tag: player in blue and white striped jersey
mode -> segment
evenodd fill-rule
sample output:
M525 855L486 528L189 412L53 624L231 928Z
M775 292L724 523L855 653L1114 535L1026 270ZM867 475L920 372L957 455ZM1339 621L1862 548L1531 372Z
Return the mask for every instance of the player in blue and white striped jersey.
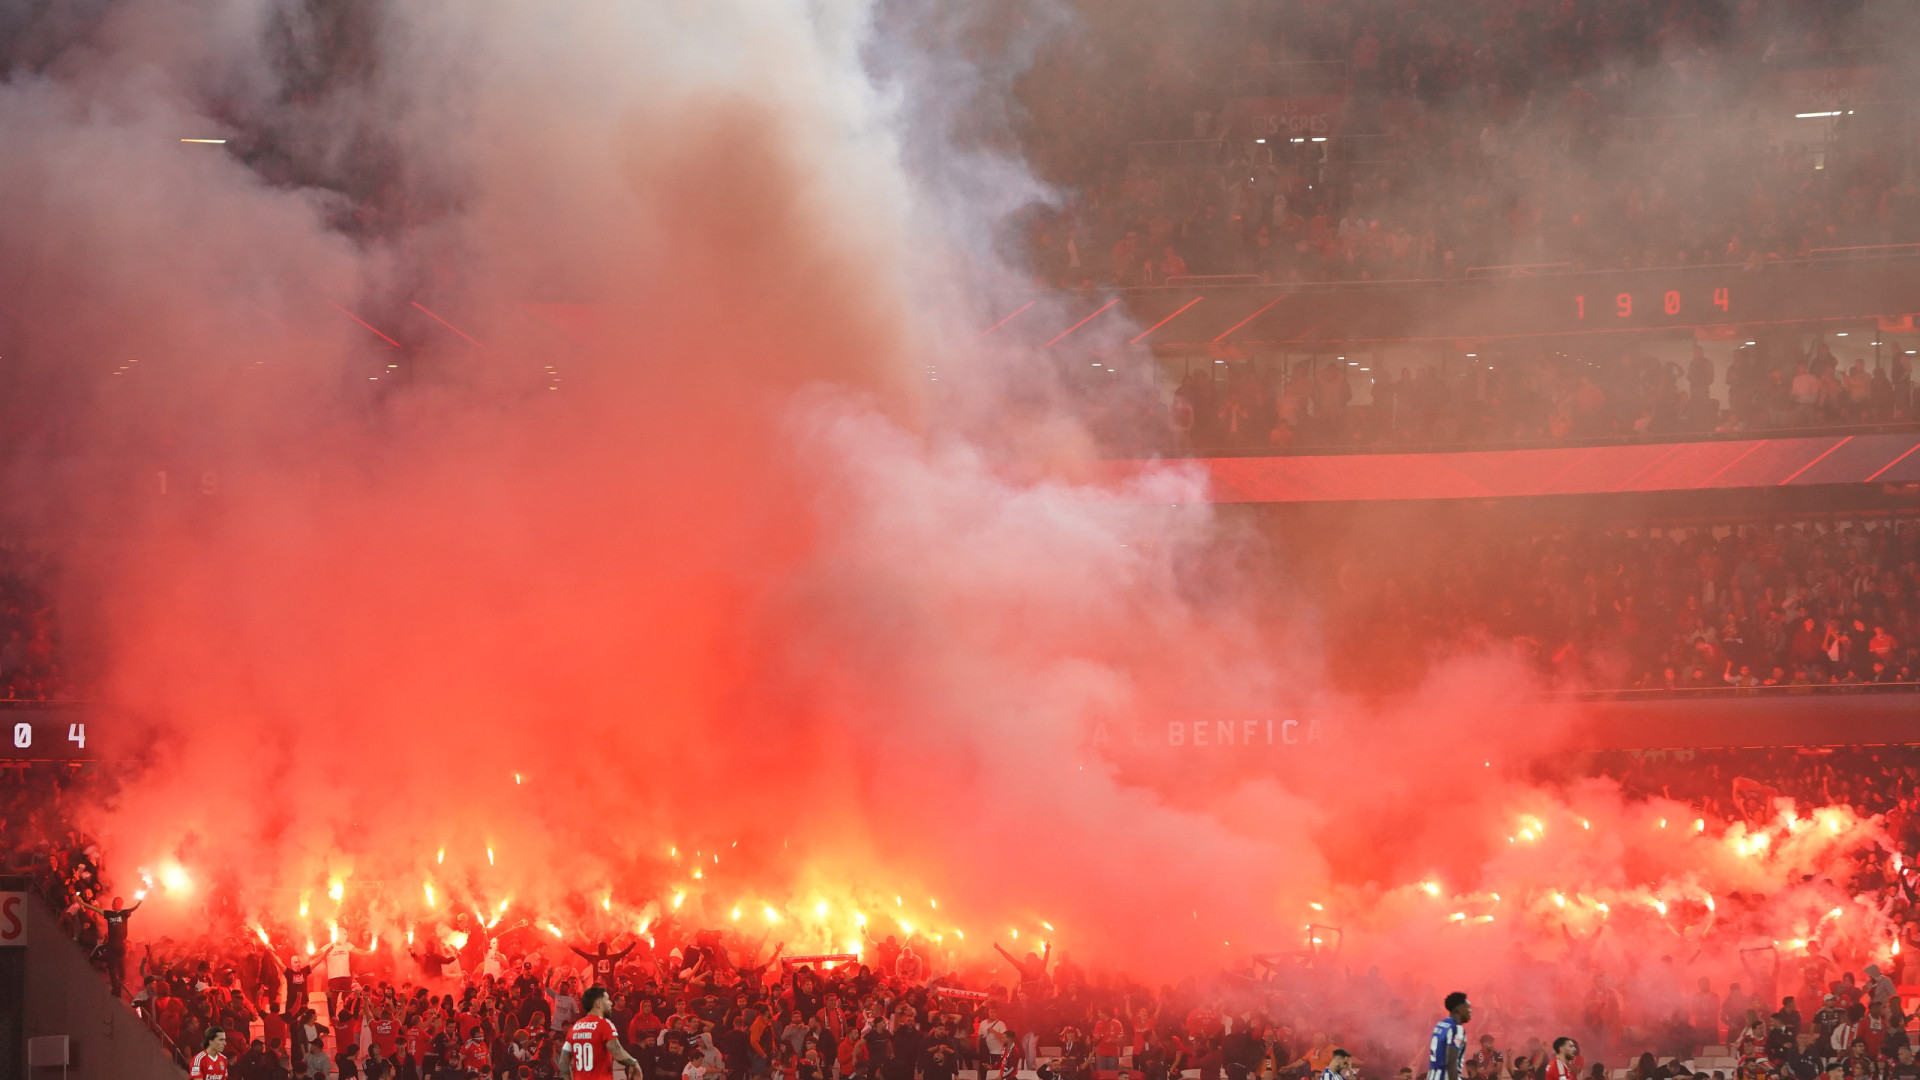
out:
M1430 1039L1427 1080L1460 1080L1466 1042L1464 1026L1471 1018L1472 1008L1465 992L1455 991L1447 996L1444 1002L1448 1015L1436 1024Z
M1319 1080L1353 1080L1353 1062L1350 1052L1343 1048L1336 1048L1332 1051L1328 1066L1320 1073Z

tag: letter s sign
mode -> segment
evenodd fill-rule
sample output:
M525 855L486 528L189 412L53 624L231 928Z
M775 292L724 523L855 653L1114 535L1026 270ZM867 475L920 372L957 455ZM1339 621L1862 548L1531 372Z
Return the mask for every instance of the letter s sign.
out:
M20 947L25 945L24 930L25 904L25 894L21 893L0 893L0 947Z

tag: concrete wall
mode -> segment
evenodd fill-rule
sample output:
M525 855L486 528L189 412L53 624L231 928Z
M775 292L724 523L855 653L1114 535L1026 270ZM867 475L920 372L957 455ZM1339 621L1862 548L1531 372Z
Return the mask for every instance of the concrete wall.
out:
M129 1006L110 995L102 977L88 962L81 949L64 934L57 918L38 898L29 894L24 905L26 972L23 1034L28 1038L64 1034L72 1037L74 1065L65 1071L66 1080L182 1080L186 1072L176 1064L161 1043ZM52 1080L62 1074L59 1069L38 1068L25 1073L37 1080Z

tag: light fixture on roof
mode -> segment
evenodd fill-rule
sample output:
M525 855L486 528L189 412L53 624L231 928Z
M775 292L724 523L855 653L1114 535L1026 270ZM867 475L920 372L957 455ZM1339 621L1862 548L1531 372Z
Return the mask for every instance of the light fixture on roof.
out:
M1846 115L1853 115L1854 110L1835 110L1829 111L1799 113L1795 114L1795 118L1828 118Z

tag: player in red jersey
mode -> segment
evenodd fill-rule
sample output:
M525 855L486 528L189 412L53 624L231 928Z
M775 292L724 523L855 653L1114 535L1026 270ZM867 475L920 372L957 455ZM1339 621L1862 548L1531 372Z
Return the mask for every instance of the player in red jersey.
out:
M1552 1055L1546 1067L1545 1080L1579 1080L1577 1068L1574 1063L1579 1055L1579 1047L1577 1041L1571 1037L1563 1036L1555 1039L1552 1045Z
M188 1075L191 1080L227 1080L229 1063L224 1054L226 1035L219 1027L212 1027L206 1030L203 1050L192 1058Z
M605 987L595 985L582 994L583 1015L569 1029L564 1053L559 1058L562 1076L591 1080L612 1080L612 1064L618 1060L632 1076L639 1072L639 1063L621 1046L615 1026L607 1017L613 1005Z

